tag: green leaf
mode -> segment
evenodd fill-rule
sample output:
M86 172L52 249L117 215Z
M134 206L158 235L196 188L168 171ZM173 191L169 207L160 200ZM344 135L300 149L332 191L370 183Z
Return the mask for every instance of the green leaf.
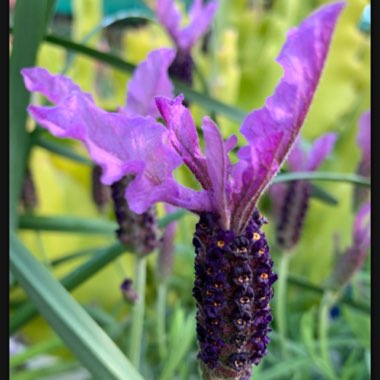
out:
M354 174L339 173L331 172L294 172L288 173L278 174L272 181L272 183L278 183L290 181L301 180L318 180L325 181L344 182L356 185L370 187L371 183L368 179L362 176Z
M46 366L25 370L19 373L11 373L11 380L37 380L46 379L47 377L52 378L51 376L55 375L71 373L76 369L80 368L78 362L68 361L70 362L65 362L61 361L56 363L46 365Z
M61 280L61 284L69 291L73 290L122 254L127 248L119 243L117 243L109 247L98 249L90 259L70 273ZM33 302L27 300L12 316L10 323L10 332L11 334L15 332L34 317L37 315L37 310Z
M158 224L159 228L164 228L169 224L175 221L177 221L187 214L187 211L186 211L182 209L168 214L158 220Z
M21 0L16 3L14 15L13 40L13 45L10 60L10 101L9 105L10 113L10 159L9 163L10 173L10 225L15 228L18 222L17 207L21 193L28 158L31 145L30 142L30 135L26 129L26 125L27 113L26 109L29 102L30 93L25 89L20 72L22 68L34 65L39 45L43 38L48 20L54 7L55 1L51 0Z
M170 380L174 378L175 372L181 364L189 350L193 341L195 332L195 314L193 313L185 319L185 314L184 309L177 307L174 312L174 315L170 325L169 340L168 344L169 352L160 375L159 380Z
M312 190L311 197L312 197L321 201L327 204L334 205L334 206L339 204L338 200L329 193L322 188L314 184L312 184Z
M58 347L62 347L63 344L60 338L54 337L55 338L45 341L41 342L27 348L23 351L10 357L9 365L11 369L22 364L38 355L44 354L58 348Z
M286 378L290 372L295 370L299 371L302 368L310 366L310 358L294 358L294 356L291 360L281 361L276 365L266 370L262 370L259 375L258 379L263 380L276 380L280 378Z
M299 287L303 289L318 293L322 295L324 293L330 289L322 286L315 285L305 278L289 274L288 279L289 284ZM371 310L370 305L365 303L356 301L351 298L347 296L343 296L339 301L361 312L366 314L370 314Z
M51 275L48 270L33 257L18 239L15 233L11 232L10 241L10 262L11 270L39 311L78 359L92 374L95 379L104 380L118 380L127 378L133 380L142 380L142 377L129 362L110 338L104 332L88 315L84 310Z
M20 215L20 229L28 229L46 231L53 231L66 232L79 233L102 234L113 234L117 228L117 224L111 221L98 219L91 219L69 216L56 216L52 217L44 216L38 216L23 214L25 215Z

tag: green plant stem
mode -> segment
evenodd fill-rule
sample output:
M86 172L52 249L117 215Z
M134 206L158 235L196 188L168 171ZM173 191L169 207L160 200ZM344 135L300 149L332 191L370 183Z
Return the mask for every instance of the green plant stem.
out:
M158 350L161 361L166 357L167 353L167 349L166 345L167 341L165 324L166 308L167 286L166 281L161 281L158 286L158 292L156 308L157 307L156 323L157 321L156 328L157 338Z
M134 280L135 284L135 289L139 296L139 298L134 305L132 313L132 318L130 335L129 340L129 349L128 356L132 364L138 369L139 367L141 355L141 345L143 333L144 318L145 306L145 295L146 277L147 257L136 255L136 261L135 276Z
M285 358L287 354L286 341L287 334L286 311L286 300L287 282L290 254L289 252L285 252L281 255L278 284L276 298L276 307L277 321L278 331L280 339L280 343L283 356Z
M329 326L328 325L329 311L331 307L335 302L335 296L330 290L324 293L321 301L319 309L319 323L318 330L321 356L325 364L324 368L326 372L327 377L331 380L338 380L334 370L330 359L329 352L328 330Z

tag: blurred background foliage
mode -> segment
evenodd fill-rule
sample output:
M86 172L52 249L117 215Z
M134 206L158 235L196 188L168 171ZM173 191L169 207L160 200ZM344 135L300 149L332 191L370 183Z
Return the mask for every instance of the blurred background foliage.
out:
M330 1L316 0L221 0L212 31L194 48L193 55L197 67L194 88L244 112L261 107L272 93L282 74L280 67L275 61L288 30L320 5ZM367 1L363 0L349 0L338 23L323 76L302 131L302 137L309 142L328 131L338 132L338 139L333 153L319 170L354 174L361 156L356 141L359 116L370 108L370 35L358 27ZM179 220L175 242L174 270L168 281L166 324L168 328L167 352L164 359L157 354L155 328L157 289L155 273L156 254L149 255L146 290L146 311L141 372L146 379L195 379L199 377L196 368L196 347L193 315L195 307L191 292L193 285L193 260L192 233L197 217L187 214ZM159 23L150 20L153 1L123 0L58 0L48 32L117 56L136 65L153 49L173 44ZM342 248L351 244L354 213L352 206L353 184L316 181L320 186L339 202L335 205L327 204L316 198L312 199L302 238L291 258L289 273L294 276L300 276L320 288L331 273L336 253L333 237L338 236ZM317 310L322 293L289 283L286 309L289 340L285 358L280 350L276 330L276 319L272 324L274 330L268 356L254 371L253 379L329 379L326 365L316 349L318 322ZM38 197L38 205L32 214L36 216L74 216L111 222L115 219L110 205L100 214L91 198L91 164L76 162L35 144L28 163L33 174ZM89 311L124 351L128 340L127 330L132 306L125 301L119 287L125 278L134 276L135 256L130 252L118 257L71 292L75 299ZM106 109L115 110L124 104L128 80L131 74L43 40L39 48L36 63L54 73L65 73L94 97L97 104ZM330 316L331 361L340 379L369 379L370 331L369 314L339 302ZM88 260L95 248L107 246L117 241L111 230L103 234L84 234L73 232L46 231L35 229L21 229L18 235L26 247L60 279ZM17 330L17 336L29 345L38 346L56 337L43 318L36 317ZM369 305L370 264L368 259L362 269L345 292L354 300L359 300ZM265 230L271 246L276 267L282 253L275 248L275 223L271 223L271 203L266 195L260 200L260 208L270 221ZM215 114L218 124L225 137L238 131L239 123L223 115ZM25 294L21 288L11 283L11 318L25 299ZM207 111L193 101L190 106L198 126ZM54 260L94 247L86 254L58 265L53 265ZM61 354L70 364L74 358L62 343L56 343L54 353ZM71 141L58 142L84 158L86 154L82 147ZM123 12L133 11L144 17L123 18ZM43 131L39 135L51 142L58 141ZM193 184L185 170L176 173ZM183 10L188 9L191 1L183 2ZM37 127L28 119L29 131ZM13 379L25 379L16 373ZM42 101L37 97L33 97L32 102Z

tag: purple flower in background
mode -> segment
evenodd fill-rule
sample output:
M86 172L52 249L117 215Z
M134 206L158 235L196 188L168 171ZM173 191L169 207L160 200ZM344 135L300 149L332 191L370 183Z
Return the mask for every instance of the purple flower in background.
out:
M200 38L206 33L210 26L217 9L218 5L217 1L213 0L204 5L202 0L194 0L189 13L189 24L185 27L181 27L181 15L179 10L176 5L174 0L157 0L156 5L156 14L159 21L165 28L175 44L177 51L176 57L173 63L170 67L169 72L172 76L183 81L190 86L192 83L193 61L191 55L191 49Z
M156 5L156 14L159 21L166 29L173 40L178 50L184 53L188 53L198 40L206 33L210 26L217 9L218 5L217 1L213 0L204 5L203 4L203 0L194 0L189 13L189 24L185 27L181 27L181 15L179 10L176 5L174 0L157 0Z
M347 248L338 258L335 264L333 273L330 279L330 283L337 288L340 289L346 286L356 272L360 269L363 264L365 259L367 256L371 241L370 232L370 218L371 206L369 201L361 207L356 216L353 228L353 241L350 247Z
M289 183L282 183L270 185L269 192L272 201L275 218L277 222L276 231L276 241L278 246L285 251L288 251L295 247L299 240L306 216L312 189L310 181L293 181ZM289 168L292 172L303 171L315 171L322 163L331 152L335 144L336 136L334 133L328 133L317 139L311 147L309 151L303 149L300 138L298 138L287 160Z
M246 379L250 378L252 364L258 364L265 354L272 317L269 302L273 295L273 284L277 277L272 270L272 263L266 238L260 227L266 222L256 208L259 198L288 155L304 121L323 69L336 21L343 7L343 2L324 6L303 21L299 27L291 30L277 60L284 69L284 74L273 95L267 99L264 107L247 115L240 130L249 143L239 150L237 163L230 162L229 153L236 145L238 139L233 135L225 142L216 124L208 117L204 118L202 126L206 152L201 150L195 125L189 110L182 105L183 95L172 99L166 95L156 97L156 105L166 126L149 115L106 112L95 105L90 95L80 92L75 84L60 76L38 75L38 69L22 70L28 90L41 92L54 103L53 107L30 106L28 110L36 121L56 136L73 138L84 142L92 159L103 168L102 182L109 185L129 174L132 178L125 193L130 209L137 213L143 213L159 201L189 210L199 215L193 241L196 253L195 264L195 280L193 294L197 302L197 333L200 346L200 358L205 378L223 378ZM201 190L190 189L178 183L173 176L173 171L184 163L199 182Z
M362 155L357 170L357 174L361 175L369 179L371 175L371 115L370 111L369 111L362 114L359 120L359 129L357 137L357 143L361 150ZM360 187L355 187L354 192L354 204L355 208L362 204L367 200L370 194L370 190L366 188Z
M158 244L157 236L158 230L156 225L155 210L151 208L147 209L142 215L138 215L129 208L124 196L125 190L132 177L128 176L114 178L112 172L108 179L104 180L104 162L100 152L96 146L96 139L104 139L106 143L118 145L123 149L118 140L118 134L127 136L134 131L128 129L130 124L138 125L141 118L144 128L150 128L153 118L160 116L154 100L155 95L173 96L173 86L168 76L168 68L175 56L175 51L171 49L160 49L150 53L144 62L139 64L129 82L126 103L124 107L119 109L118 113L109 114L97 107L91 95L83 92L80 88L67 77L60 75L52 75L45 69L36 67L22 70L26 86L29 90L42 92L53 103L58 107L35 107L36 112L40 115L42 124L53 126L51 132L59 137L68 137L83 136L87 133L85 128L90 127L96 136L95 140L87 144L88 149L95 152L91 155L95 162L94 183L101 176L104 185L112 185L112 196L114 203L116 216L119 226L117 233L119 240L125 244L134 247L135 251L142 254L146 254L152 251ZM94 186L94 195L98 205L104 206L109 196L105 191L110 189ZM112 137L108 136L112 131L116 132ZM65 110L64 115L60 111Z

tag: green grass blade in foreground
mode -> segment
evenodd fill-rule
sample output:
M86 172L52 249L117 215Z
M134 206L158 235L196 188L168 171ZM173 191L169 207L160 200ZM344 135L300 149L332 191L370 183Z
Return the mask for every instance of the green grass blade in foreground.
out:
M53 231L79 233L113 234L117 228L117 224L113 221L98 219L83 218L70 216L38 216L24 214L20 216L20 229L29 229L45 231Z
M10 114L10 159L9 163L10 173L10 202L9 206L10 214L10 224L12 228L16 227L18 222L17 207L22 188L26 166L31 145L30 142L30 135L26 129L26 125L27 113L26 109L29 102L30 93L25 89L20 72L22 68L34 65L39 45L43 38L48 20L55 3L53 0L18 0L15 6L13 34L13 42L12 51L10 59L10 100L9 104Z
M19 218L20 222L18 226L22 229L28 229L44 231L52 231L73 233L106 234L114 234L117 227L117 223L109 220L84 218L69 216L39 216L27 214L22 214ZM172 222L181 218L186 215L186 211L182 210L179 210L166 215L157 221L159 227L163 228Z
M139 380L143 379L114 343L96 323L92 320L84 310L51 275L48 270L33 257L18 239L15 233L11 232L10 241L10 264L12 272L41 313L73 353L91 373L95 379L104 380L118 380L122 379Z
M97 250L90 259L70 273L61 280L61 284L69 291L71 291L91 277L96 273L118 257L126 250L126 247L119 243L117 243L111 246ZM38 314L38 312L33 302L27 301L15 311L10 321L10 333L13 334L26 323Z
M342 182L368 187L371 185L370 180L362 176L354 174L346 173L324 172L293 172L291 173L286 173L278 174L272 181L272 183L278 183L299 180L309 180L314 181L318 180L325 181Z
M87 56L96 59L124 72L132 73L136 66L130 63L125 61L117 56L110 54L101 52L97 50L62 37L51 34L45 37L46 42L63 47L64 48ZM191 89L190 87L183 84L176 80L173 80L177 92L183 92L185 96L189 101L197 103L202 107L210 112L214 112L218 114L221 114L238 123L242 121L245 116L245 112L235 107L233 107Z

